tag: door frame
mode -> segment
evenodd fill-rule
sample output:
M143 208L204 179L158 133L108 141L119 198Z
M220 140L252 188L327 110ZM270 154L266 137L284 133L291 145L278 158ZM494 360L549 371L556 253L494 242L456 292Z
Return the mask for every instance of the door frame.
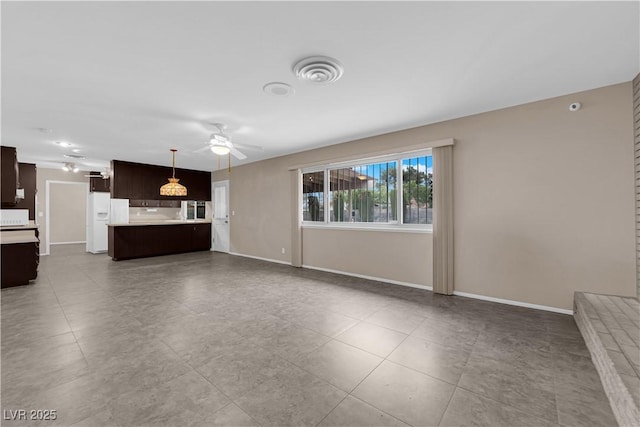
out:
M41 253L41 255L50 255L50 184L59 184L80 185L84 186L85 190L85 198L89 197L88 196L89 190L89 183L74 181L46 180L45 185L45 210L46 208L45 223L46 231L45 235L46 239L45 249L45 253ZM87 231L85 226L85 242L69 242L72 243L86 243L86 235ZM85 218L88 214L85 208Z
M229 208L230 192L230 180L223 180L219 181L212 182L212 221L211 225L212 229L211 236L212 239L211 244L211 251L215 251L215 241L214 243L215 235L215 189L216 185L223 185L226 187L225 196L226 194L227 214L227 219L228 239L229 247L226 252L222 251L217 251L224 253L231 253L230 237L231 217L231 212Z

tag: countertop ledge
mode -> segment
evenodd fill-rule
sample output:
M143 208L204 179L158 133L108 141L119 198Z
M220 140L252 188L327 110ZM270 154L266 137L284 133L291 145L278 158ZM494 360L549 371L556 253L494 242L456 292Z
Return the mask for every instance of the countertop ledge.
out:
M164 220L160 221L143 221L139 222L119 223L112 223L106 224L111 227L130 226L141 226L164 225L178 225L201 224L211 224L211 220Z
M28 225L20 225L0 226L0 231L11 231L30 230L35 230L39 228L39 225L30 224Z
M36 243L40 241L35 234L34 229L24 229L22 230L13 230L10 232L4 232L0 233L0 243L3 245L9 244L32 243Z

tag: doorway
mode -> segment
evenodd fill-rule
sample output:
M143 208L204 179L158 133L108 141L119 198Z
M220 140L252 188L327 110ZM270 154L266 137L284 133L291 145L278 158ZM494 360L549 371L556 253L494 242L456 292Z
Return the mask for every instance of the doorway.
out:
M228 253L230 249L230 236L229 213L229 180L213 183L212 193L213 195L212 246L212 250L220 252Z
M86 243L86 222L87 211L86 206L87 196L89 188L88 183L79 182L57 181L46 180L46 199L46 254L50 254L50 246L54 245Z

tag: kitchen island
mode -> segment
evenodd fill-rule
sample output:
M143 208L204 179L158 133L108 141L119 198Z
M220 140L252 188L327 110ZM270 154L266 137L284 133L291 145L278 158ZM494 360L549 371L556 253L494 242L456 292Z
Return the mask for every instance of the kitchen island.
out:
M203 220L166 220L162 221L142 222L134 222L123 224L108 224L108 254L114 261L197 251L211 250L211 221Z

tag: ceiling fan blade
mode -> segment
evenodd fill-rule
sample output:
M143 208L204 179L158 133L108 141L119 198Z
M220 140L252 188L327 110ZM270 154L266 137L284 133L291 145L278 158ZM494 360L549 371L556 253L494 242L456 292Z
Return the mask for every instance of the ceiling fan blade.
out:
M248 157L242 153L235 148L234 147L230 147L230 151L233 156L240 160L246 159Z
M210 150L211 145L207 145L203 147L194 151L191 152L195 153L201 153Z
M234 142L234 145L239 148L252 150L263 151L264 149L263 147L254 145L246 144L238 144Z

